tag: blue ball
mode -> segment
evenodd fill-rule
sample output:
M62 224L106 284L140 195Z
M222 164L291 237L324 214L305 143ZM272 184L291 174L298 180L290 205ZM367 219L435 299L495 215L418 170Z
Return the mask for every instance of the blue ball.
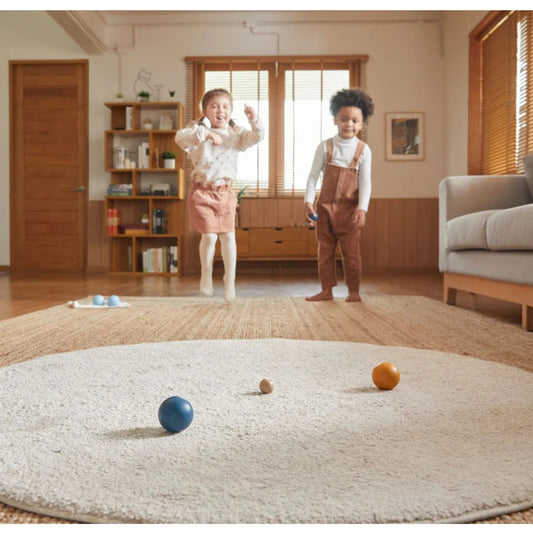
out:
M315 213L313 216L313 214L309 214L309 218L310 218L315 221L318 219L318 214Z
M102 306L104 303L104 296L100 295L96 295L93 297L92 304L95 305Z
M115 306L119 305L120 301L119 297L116 295L110 295L108 299L108 305L111 306Z
M158 416L160 424L169 432L176 433L183 431L191 424L193 417L193 409L189 401L178 396L172 396L163 401L158 410Z

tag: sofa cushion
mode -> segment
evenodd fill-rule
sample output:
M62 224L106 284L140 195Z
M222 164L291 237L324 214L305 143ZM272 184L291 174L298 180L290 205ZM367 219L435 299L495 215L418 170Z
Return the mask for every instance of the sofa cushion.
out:
M533 199L533 153L530 153L523 158L524 168L527 182L530 194Z
M488 219L486 228L488 249L496 251L503 250L533 250L533 204L527 204L522 206L501 210L491 215Z
M488 249L486 229L488 219L500 210L487 210L468 214L453 218L446 223L447 248L450 250L473 249Z

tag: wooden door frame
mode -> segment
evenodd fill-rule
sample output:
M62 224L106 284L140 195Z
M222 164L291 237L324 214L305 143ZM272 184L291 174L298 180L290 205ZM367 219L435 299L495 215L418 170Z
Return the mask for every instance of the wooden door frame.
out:
M21 65L50 65L65 64L78 65L82 66L82 78L79 86L82 91L82 111L84 120L77 134L81 136L80 143L83 147L80 165L82 176L82 184L85 188L83 203L82 226L82 272L86 271L87 267L88 245L88 218L89 196L89 132L89 114L88 110L89 96L89 59L77 59L55 60L9 60L9 139L10 147L9 151L10 159L9 170L10 174L9 189L10 201L9 205L10 211L10 266L12 270L17 270L17 265L12 264L15 256L16 258L14 232L15 214L17 209L21 209L16 200L21 199L15 193L17 189L17 172L20 168L22 154L15 155L15 68Z

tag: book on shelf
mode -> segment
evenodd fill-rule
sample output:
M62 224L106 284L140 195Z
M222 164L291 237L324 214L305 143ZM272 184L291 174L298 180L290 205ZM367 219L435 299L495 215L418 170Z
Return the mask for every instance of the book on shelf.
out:
M107 211L106 223L107 229L107 235L114 235L119 233L119 212L117 208L108 208Z
M107 191L107 196L132 196L133 192L133 188L132 184L109 184Z
M177 245L174 245L170 246L170 255L171 259L170 272L173 273L177 273L178 271L178 247Z
M175 245L170 245L157 248L148 248L142 252L142 264L144 273L178 273L178 247Z
M127 235L136 235L140 236L149 234L149 225L142 223L134 223L130 224L124 224L119 227L119 231Z
M126 106L125 109L125 129L127 130L131 130L133 129L132 116L132 106Z

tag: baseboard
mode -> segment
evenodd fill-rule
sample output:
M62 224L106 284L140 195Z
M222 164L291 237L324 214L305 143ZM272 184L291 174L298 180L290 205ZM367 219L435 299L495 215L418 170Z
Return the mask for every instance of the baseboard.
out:
M10 270L10 265L0 265L0 272L9 272Z

